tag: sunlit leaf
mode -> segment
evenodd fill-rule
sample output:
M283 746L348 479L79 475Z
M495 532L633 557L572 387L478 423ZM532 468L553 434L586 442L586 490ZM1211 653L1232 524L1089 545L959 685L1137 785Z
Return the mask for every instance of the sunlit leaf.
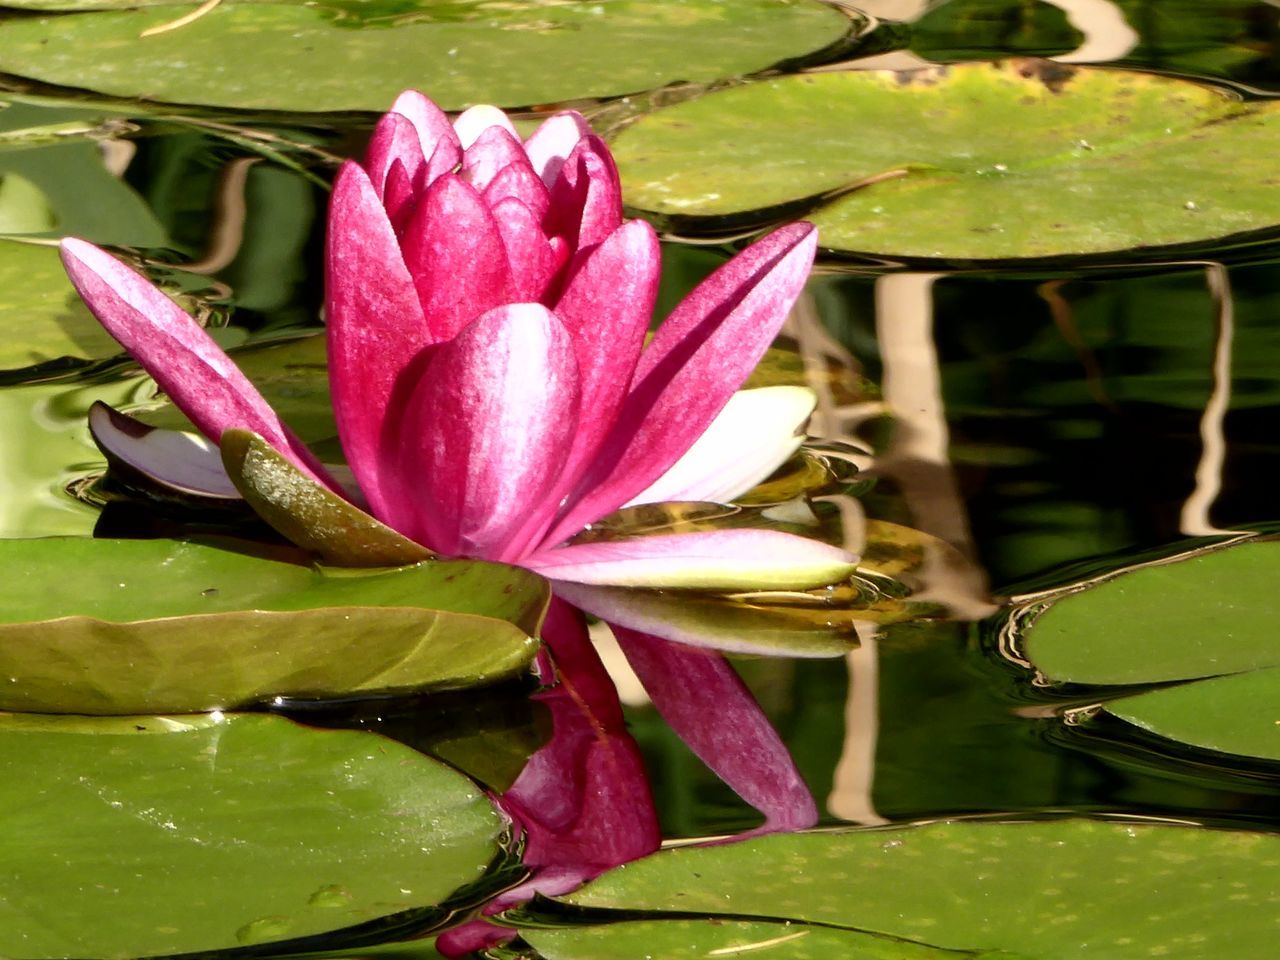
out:
M476 685L509 676L523 668L536 650L535 633L548 595L544 581L521 569L473 561L427 562L415 566L368 572L325 570L186 541L126 541L50 538L0 541L0 563L7 572L0 585L0 678L0 709L97 714L194 711L226 708L276 697L320 698Z
M1207 830L1183 826L1067 820L1023 823L942 822L904 828L773 836L736 844L670 849L605 875L563 900L567 904L610 911L558 920L611 920L626 917L611 911L637 911L716 918L810 923L948 950L1040 960L1073 960L1089 953L1115 960L1264 956L1276 936L1275 892L1280 886L1280 839L1272 834ZM708 956L698 946L727 947L716 925L689 927L684 956ZM551 960L581 956L570 929L549 938ZM622 931L616 954L603 949L599 956L631 957L634 944ZM585 943L608 941L608 933L587 927ZM799 957L794 948L763 956ZM538 945L542 932L532 928L528 935ZM912 956L871 952L868 957ZM541 919L556 915L549 906ZM813 956L838 955L828 949Z
M497 852L503 823L478 787L453 770L393 741L364 732L311 730L276 716L245 715L225 717L136 717L105 719L0 716L0 806L6 813L0 844L0 954L28 958L153 956L222 950L318 934L440 904L464 886L478 881Z
M421 88L445 108L456 109L479 102L516 106L639 92L677 81L708 81L759 70L777 62L809 54L841 39L851 25L846 15L813 0L735 0L731 5L718 0L610 0L606 8L594 0L543 3L530 0L498 4L478 2L368 4L337 1L323 4L225 3L180 28L144 38L139 34L192 12L192 4L20 18L0 22L0 70L115 95L185 103L301 111L384 110L404 88ZM270 69L239 70L234 64L270 63Z
M1179 79L1031 61L965 64L910 73L860 71L788 76L715 92L649 114L620 132L614 146L628 203L691 229L737 229L803 214L819 227L821 245L841 250L934 259L1034 258L1194 243L1272 228L1280 223L1280 187L1274 181L1270 160L1280 145L1280 108L1270 103L1242 104L1219 90Z

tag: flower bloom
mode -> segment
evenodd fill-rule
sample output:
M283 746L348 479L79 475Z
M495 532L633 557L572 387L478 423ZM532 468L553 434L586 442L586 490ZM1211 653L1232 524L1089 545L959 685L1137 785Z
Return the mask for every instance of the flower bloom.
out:
M453 123L423 95L408 91L377 124L364 163L346 162L336 178L331 204L326 263L326 316L331 390L340 439L363 500L376 518L438 553L515 563L545 574L574 605L593 610L593 587L742 589L815 587L848 576L854 558L828 545L775 531L721 530L575 543L573 536L624 505L661 500L729 499L764 478L794 450L812 402L782 387L780 416L736 392L772 341L805 282L816 246L815 230L805 223L782 227L742 252L695 288L645 343L659 283L658 237L643 220L623 221L618 177L608 150L576 113L557 113L523 143L504 114L491 107L469 109ZM89 243L70 239L62 243L66 269L91 310L215 444L227 429L254 430L314 480L341 489L200 327L146 280ZM653 627L631 629L618 613L614 631L660 711L703 759L778 828L806 826L816 817L813 803L779 740L723 658L684 646L700 639ZM548 623L582 617L564 605ZM543 632L554 655L559 637L567 628ZM593 657L589 645L576 644L574 658ZM526 784L527 797L551 787Z

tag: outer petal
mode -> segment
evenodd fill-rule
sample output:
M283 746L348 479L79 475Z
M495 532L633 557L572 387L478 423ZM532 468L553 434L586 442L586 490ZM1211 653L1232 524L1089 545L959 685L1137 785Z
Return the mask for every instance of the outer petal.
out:
M801 658L827 658L846 655L857 644L852 612L833 616L825 623L785 606L766 607L711 594L590 585L557 581L554 585L555 594L599 619L681 644L739 654Z
M481 104L466 109L454 121L453 128L464 150L472 146L487 129L495 126L504 129L518 140L518 134L505 112L494 106L486 104Z
M562 236L576 249L588 247L603 241L620 226L622 217L621 190L617 170L608 147L595 135L583 137L563 164L560 174L551 187L551 207L545 224L548 234Z
M431 338L414 286L403 260L395 233L367 176L358 165L348 162L339 172L331 200L326 267L326 316L331 389L338 430L347 459L374 513L382 517L385 507L378 461L379 440L393 386L401 370Z
M635 367L651 317L660 275L660 251L656 235L648 224L638 220L622 226L587 255L569 281L554 309L573 339L582 392L578 429L556 491L532 514L514 541L521 553L541 543L561 501L572 490L584 468L598 450L614 420Z
M500 306L474 321L453 340L435 347L420 376L405 392L404 413L388 425L384 438L386 460L396 465L400 485L391 512L391 524L420 542L447 554L503 559L508 539L555 484L576 425L579 396L578 378L570 338L554 315L537 303Z
M565 111L553 115L541 124L528 139L524 146L533 168L549 187L559 176L563 164L581 139L591 134L591 127L577 111Z
M797 450L803 439L803 430L816 404L816 395L806 387L775 386L737 392L688 451L655 482L625 505L671 501L704 501L728 503L769 476Z
M336 489L336 485L302 442L291 433L244 374L192 318L146 279L102 250L84 241L68 237L60 246L65 268L84 301L108 332L137 360L205 436L216 442L226 428L245 427L258 433L307 474Z
M674 311L641 356L631 391L619 410L616 423L547 540L562 539L633 499L667 471L701 436L763 355L804 285L816 247L816 230L806 223L781 228L747 249L702 282Z
M450 340L475 317L510 300L510 273L506 249L494 217L476 190L454 174L445 174L433 183L413 214L405 230L403 242L404 259L413 280L432 341Z
M576 544L538 552L522 560L520 564L554 580L615 586L723 590L809 589L847 578L856 568L856 558L842 549L792 534L768 530L719 530L694 533L658 535L629 539Z
M765 814L764 830L795 830L810 827L817 821L817 808L788 751L744 684L720 654L674 644L616 625L612 629L622 649L660 714L695 754L744 800Z

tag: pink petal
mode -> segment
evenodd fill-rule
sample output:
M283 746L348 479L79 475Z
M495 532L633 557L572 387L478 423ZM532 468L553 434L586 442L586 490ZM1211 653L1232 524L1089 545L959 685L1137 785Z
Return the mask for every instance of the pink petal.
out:
M607 146L596 136L588 135L581 140L563 164L560 174L551 187L551 206L545 226L549 235L563 236L573 248L582 249L602 242L620 226L622 217L621 190L616 167Z
M483 190L483 198L494 209L502 200L511 198L517 199L533 212L540 225L549 209L551 195L527 162L513 162L498 172Z
M382 193L382 200L389 220L398 236L403 232L413 208L415 199L415 191L410 177L403 163L397 159L391 164Z
M553 115L541 124L527 140L524 147L533 168L545 184L550 185L556 180L566 159L580 140L592 132L589 123L576 111L565 111Z
M602 443L625 396L626 385L630 382L651 318L660 276L660 251L657 236L648 224L638 220L625 224L591 252L568 283L554 310L572 336L582 389L582 404L577 434L562 476L562 487L549 505L558 505ZM539 518L539 529L530 529L530 542L542 535L551 515Z
M528 166L528 160L518 138L503 127L494 126L484 130L473 144L464 151L461 175L478 191L483 191L503 169L514 164ZM537 177L530 166L529 175Z
M430 101L415 91L407 91L398 97L390 112L381 117L374 129L366 154L364 166L379 196L385 197L385 185L392 167L397 161L402 165L415 187L422 188L440 174L456 166L460 155L457 138L447 117Z
M818 817L816 806L788 751L751 694L731 666L717 653L674 644L616 625L612 627L619 644L660 714L697 756L745 801L766 815L764 830L798 830L814 826Z
M367 176L359 166L348 161L339 172L331 199L326 267L326 318L331 390L338 430L347 459L375 515L383 516L385 505L378 462L379 442L386 410L398 373L431 338L412 281L403 261L395 232Z
M224 430L239 426L255 431L309 476L336 489L336 485L303 443L283 424L258 391L206 332L168 297L146 279L104 251L84 241L70 237L61 242L61 257L68 274L84 301L108 332L135 358L204 435L216 443Z
M842 549L814 540L774 530L736 529L670 534L576 544L536 552L520 561L522 565L556 581L629 587L727 590L810 589L846 579L856 569L856 558Z
M688 646L748 655L802 658L828 658L846 655L856 644L856 634L848 619L833 618L826 624L817 624L784 606L766 607L721 596L666 590L651 590L572 583L560 580L553 585L556 594L578 608L602 620Z
M519 140L518 134L505 112L492 105L482 104L465 109L454 121L453 128L458 139L464 150L474 144L485 131L492 127L500 127Z
M405 403L393 412L384 437L384 455L401 484L391 505L390 524L413 538L446 554L502 559L508 539L555 484L576 426L579 397L578 378L570 338L554 315L539 304L517 304L498 307L469 324L455 339L432 348L419 377L401 392Z
M563 258L543 234L536 214L517 198L505 198L493 208L493 217L503 242L510 267L510 295L513 300L524 302L540 302L549 284L563 264Z
M774 386L736 392L702 435L670 469L625 505L671 501L699 501L729 503L768 477L794 454L804 438L804 429L816 404L816 395L806 387Z
M564 497L573 489L585 465L594 456L612 424L640 352L656 298L660 269L660 252L656 236L649 225L637 219L618 229L610 238L590 252L568 284L554 310L572 336L582 392L578 428L555 490L534 510L512 542L514 560L542 542Z
M413 169L409 170L419 189L425 188L440 175L456 168L461 159L461 145L447 116L430 100L417 91L408 90L398 96L391 109L410 120L417 132L422 157L426 158L426 169L422 172Z
M415 285L433 341L450 340L470 321L498 305L510 302L510 270L505 246L494 217L476 190L456 175L446 173L434 182L416 208L403 236L404 259Z
M637 496L671 467L707 429L768 348L803 287L814 256L817 232L809 224L794 224L775 231L722 266L689 294L660 328L651 344L641 355L632 388L595 460L547 541L564 538Z

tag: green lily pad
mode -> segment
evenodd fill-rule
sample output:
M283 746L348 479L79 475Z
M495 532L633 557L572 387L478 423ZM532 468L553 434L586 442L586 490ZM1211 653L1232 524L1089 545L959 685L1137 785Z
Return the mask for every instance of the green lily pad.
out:
M954 960L954 952L854 931L787 922L768 922L719 919L672 919L630 921L594 927L526 930L522 935L545 960L652 960L655 956L668 960L701 960L708 957L735 957L746 954L764 960L822 960L835 957L872 960Z
M1241 104L1215 88L1166 77L1030 61L966 64L912 72L853 72L787 76L711 93L649 114L622 130L613 146L629 204L688 229L738 230L801 214L819 226L821 245L840 250L913 258L979 260L1092 254L1200 242L1273 228L1280 223L1280 186L1270 160L1280 146L1280 106L1272 103Z
M473 561L443 561L372 572L321 569L192 542L159 540L131 541L50 538L0 541L0 565L8 572L0 588L0 676L14 679L0 686L0 709L51 713L118 714L222 709L276 697L320 698L460 687L491 682L522 670L536 651L535 633L548 596L545 580L518 568Z
M1075 960L1084 955L1106 956L1110 960L1268 956L1280 926L1275 904L1280 882L1280 837L1268 834L1210 830L1182 826L1065 820L1023 823L934 823L899 829L777 835L736 844L668 850L606 874L562 901L569 906L743 920L789 920L907 940L923 946L1039 960ZM557 922L626 918L610 913L556 917Z
M1160 736L1202 748L1233 754L1280 761L1280 666L1189 683L1110 701L1103 706L1107 712Z
M1173 559L1138 567L1048 601L1048 607L1038 614L1039 601L1026 614L1030 625L1020 628L1022 649L1035 666L1052 680L1104 685L1191 681L1119 698L1104 686L1100 693L1104 711L1160 736L1202 748L1239 755L1280 760L1280 651L1275 642L1275 585L1280 574L1280 541L1252 540L1224 548L1196 550Z
M1276 585L1280 580L1280 541L1253 540L1223 549L1194 551L1171 562L1158 562L1105 578L1087 589L1072 591L1054 600L1020 632L1023 653L1052 681L1106 685L1150 683L1215 676L1280 665L1280 644L1276 644Z
M833 44L846 34L851 21L833 7L811 0L573 0L556 3L458 0L450 3L354 4L226 3L181 28L140 39L140 33L193 12L193 4L9 19L0 23L0 70L117 96L242 108L300 111L385 110L403 88L420 88L449 110L480 102L517 106L638 92L678 81L703 82L749 73ZM242 70L248 62L270 63L270 69Z
M223 717L133 717L122 719L0 717L0 809L5 810L5 830L0 842L0 955L29 958L156 956L222 950L323 933L443 903L462 887L480 880L497 852L503 822L478 788L459 773L398 743L361 731L316 731L272 715Z

